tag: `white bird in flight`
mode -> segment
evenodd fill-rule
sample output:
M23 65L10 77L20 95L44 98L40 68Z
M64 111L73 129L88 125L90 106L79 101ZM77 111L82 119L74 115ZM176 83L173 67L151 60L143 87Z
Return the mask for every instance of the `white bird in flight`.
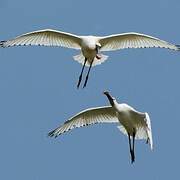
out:
M148 113L143 113L136 110L130 106L126 104L122 103L123 104L118 104L115 98L110 95L109 92L105 91L104 93L107 97L109 101L111 106L107 106L91 108L84 110L67 120L65 123L47 134L51 137L56 137L72 129L98 123L118 123L118 129L123 133L128 136L130 153L131 157L131 162L132 164L135 160L135 155L134 151L135 139L145 139L146 143L150 143L150 148L153 149L153 144L151 126L151 122Z
M136 33L134 32L118 34L115 34L107 36L80 36L65 32L48 29L44 29L46 30L41 30L27 33L6 41L0 41L0 47L6 47L17 46L28 45L51 46L58 46L75 49L82 51L79 55L74 56L74 60L75 60L83 64L82 70L80 74L78 83L76 88L79 88L81 81L84 69L85 66L89 66L84 85L83 87L85 87L87 83L89 74L92 66L98 65L107 60L108 56L102 54L99 52L106 51L110 51L128 48L149 48L153 47L166 48L173 50L180 50L180 45L174 45L165 41L159 39L148 35Z

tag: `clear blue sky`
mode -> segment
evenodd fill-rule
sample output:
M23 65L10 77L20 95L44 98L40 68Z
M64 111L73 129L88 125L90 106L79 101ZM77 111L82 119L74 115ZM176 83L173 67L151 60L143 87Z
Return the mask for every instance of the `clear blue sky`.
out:
M132 49L106 53L109 57L108 61L92 69L91 75L86 89L77 90L76 85L81 68L81 65L74 61L71 57L79 52L63 48L31 47L18 47L14 48L0 49L0 169L0 179L7 180L12 179L25 180L74 179L138 179L154 180L165 179L179 179L180 146L179 137L180 120L179 116L180 108L179 102L180 98L180 53L163 49ZM70 32L81 35L106 35L116 33L135 31L152 35L176 44L180 43L180 27L179 22L180 0L153 0L149 1L139 0L134 1L124 0L99 1L95 0L88 1L80 0L54 0L50 1L38 0L27 1L21 0L0 0L0 39L5 40L30 31L49 28ZM154 149L151 153L149 146L142 141L136 142L136 161L132 166L130 162L127 137L120 133L115 125L99 125L78 129L55 139L46 137L48 132L62 123L74 114L89 107L108 105L106 97L102 95L102 90L110 90L113 95L118 98L119 102L125 102L139 110L149 112L151 118L154 143Z

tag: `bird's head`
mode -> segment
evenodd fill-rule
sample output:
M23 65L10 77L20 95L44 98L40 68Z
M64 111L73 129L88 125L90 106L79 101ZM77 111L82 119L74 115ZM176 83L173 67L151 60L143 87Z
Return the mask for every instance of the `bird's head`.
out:
M96 44L96 48L97 54L98 52L101 47L101 45L98 41Z
M109 92L108 91L104 91L103 94L107 96L108 94L109 96Z
M109 101L112 106L114 105L115 98L111 96L109 92L108 91L104 91L103 94L106 95Z
M96 47L101 48L101 45L98 41L96 44Z

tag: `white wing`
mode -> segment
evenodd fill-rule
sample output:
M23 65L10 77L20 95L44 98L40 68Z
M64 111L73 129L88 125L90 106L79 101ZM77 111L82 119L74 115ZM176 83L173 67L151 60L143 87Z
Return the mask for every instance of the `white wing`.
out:
M50 137L54 136L56 137L61 134L66 132L74 128L76 128L86 126L93 124L100 123L117 123L119 122L116 116L115 112L111 106L105 106L103 107L99 107L87 109L77 114L64 123L64 124L52 131L48 134Z
M27 33L19 36L13 39L5 41L1 41L0 43L0 47L9 47L14 46L31 45L50 46L59 46L76 49L81 49L80 45L81 43L81 38L75 35L68 33L54 30L48 29L44 29L46 30L41 30Z
M121 49L130 48L149 48L153 47L166 48L174 50L180 50L180 46L178 45L174 45L170 43L148 35L131 32L132 33L125 33L112 35L103 37L99 37L99 42L101 45L101 51L109 51Z
M150 118L148 114L149 113L145 113L146 117L145 118L147 126L147 129L148 139L151 149L153 149L153 143L152 136L151 123Z

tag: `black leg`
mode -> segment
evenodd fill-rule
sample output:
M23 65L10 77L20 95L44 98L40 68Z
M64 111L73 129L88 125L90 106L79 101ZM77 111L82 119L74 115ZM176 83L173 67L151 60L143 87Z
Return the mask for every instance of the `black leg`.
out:
M147 138L146 143L147 145L149 142L149 138Z
M85 81L83 88L86 87L86 86L88 79L91 68L94 60L92 60L92 61L88 70L88 71Z
M132 164L135 160L135 132L133 132L133 142L132 155Z
M129 147L131 158L131 163L133 163L132 157L132 153L131 140L130 134L128 132L128 135Z
M86 62L87 62L87 58L85 58L84 62L81 73L79 77L79 82L78 80L77 88L79 88L82 78L82 76Z

